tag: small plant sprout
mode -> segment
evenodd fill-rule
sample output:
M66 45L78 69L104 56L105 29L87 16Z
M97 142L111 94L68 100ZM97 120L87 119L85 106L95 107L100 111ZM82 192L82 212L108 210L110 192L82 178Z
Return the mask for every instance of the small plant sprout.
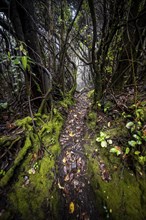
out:
M112 140L108 139L110 138L110 136L103 132L100 132L100 136L95 139L97 140L95 141L100 142L101 146L102 147L104 148L105 146L105 149L108 145L109 143L111 145L112 144Z

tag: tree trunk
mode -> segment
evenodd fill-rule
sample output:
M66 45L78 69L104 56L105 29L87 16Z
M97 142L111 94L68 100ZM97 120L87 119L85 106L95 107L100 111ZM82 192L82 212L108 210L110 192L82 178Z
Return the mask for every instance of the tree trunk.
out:
M35 21L34 6L33 1L25 0L20 1L12 0L10 6L10 18L14 28L18 41L22 41L26 44L28 52L29 57L34 61L34 65L31 66L31 71L32 73L27 73L28 74L28 78L30 81L31 89L30 87L32 97L35 98L40 97L44 93L43 80L43 72L38 64L39 63L40 65L41 61L41 52L38 38L37 33L37 29ZM40 98L35 103L38 107L40 103ZM36 76L34 78L32 74L33 72Z

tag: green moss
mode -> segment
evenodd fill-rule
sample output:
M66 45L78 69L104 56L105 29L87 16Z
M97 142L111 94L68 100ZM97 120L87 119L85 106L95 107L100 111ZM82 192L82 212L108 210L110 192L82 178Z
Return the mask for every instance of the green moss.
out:
M3 147L8 147L6 146L10 147L11 146L20 139L20 138L19 134L18 136L13 135L15 136L2 136L0 139L0 146Z
M28 116L28 117L23 118L25 119L17 120L15 123L16 125L20 127L24 127L22 128L24 129L32 130L32 125L31 127L32 123L32 118Z
M14 159L14 163L13 166L12 166L1 180L0 183L0 187L2 187L6 186L9 181L13 175L15 170L23 159L26 154L28 150L31 146L31 141L29 136L27 136L26 139L25 143L23 147L19 152L15 160Z
M95 128L96 127L97 117L97 113L93 111L90 111L88 115L87 121L89 128Z
M91 140L89 139L90 135L87 133L85 139L88 139L89 143L83 147L85 147L85 151L87 155L88 161L88 173L91 183L96 195L96 201L98 209L99 215L99 219L124 220L136 219L137 220L145 219L146 213L146 183L144 173L142 177L136 177L132 170L128 169L123 159L114 155L109 152L109 147L105 148L101 148L100 144L96 142L97 134ZM106 120L104 124L103 122L102 131L113 140L118 142L119 138L122 140L123 137L125 140L128 135L128 130L125 126L125 123L122 117L112 121L112 123L109 128ZM101 177L101 173L99 165L99 160L101 160L104 162L106 169L109 173L111 177L111 181L107 182L103 181ZM90 129L98 129L96 123L96 114L94 110L90 110L88 117L88 122L87 124ZM97 131L100 133L100 130Z
M54 157L50 157L46 152L42 160L38 161L39 167L36 171L35 174L29 174L28 170L29 170L31 166L30 166L28 162L29 162L31 158L31 154L27 160L27 163L23 164L22 168L20 169L24 171L23 172L19 177L18 181L14 184L12 190L10 194L10 202L13 206L13 215L15 215L15 213L19 212L22 217L22 219L45 219L45 214L43 209L42 206L43 203L46 204L50 201L51 197L56 199L57 201L56 192L54 197L53 193L54 195L53 189L51 192L52 185L54 181L54 176L53 171L55 164ZM25 185L24 177L24 173L29 177L29 181L30 181L28 185ZM52 205L50 206L53 206L53 202L51 201ZM56 200L55 203L57 202Z
M25 143L23 147L20 151L14 162L13 166L7 173L2 180L0 186L5 186L8 182L8 178L9 180L12 176L17 166L17 181L13 183L10 191L8 195L9 208L3 215L4 219L10 212L11 218L15 219L16 215L21 216L21 219L45 219L49 209L51 213L54 216L53 219L57 219L59 204L58 192L54 186L54 182L55 178L54 175L56 164L56 158L60 152L60 148L58 140L59 138L61 128L63 124L63 120L62 116L58 110L54 108L53 113L53 117L50 121L50 116L43 115L42 118L39 113L34 118L36 126L35 130L38 133L31 133L34 131L32 123L32 118L28 117L22 120L17 121L18 126L24 127L26 135L26 139ZM36 159L32 159L33 155L37 155L39 149L43 146L45 147L44 154L41 160ZM29 182L26 184L25 176L29 179ZM30 171L35 169L34 173L33 175ZM28 151L27 157L24 156ZM31 148L32 152L27 150ZM22 164L20 162L24 159ZM37 166L34 165L37 164Z
M121 162L120 158L116 157L109 153L108 149L98 148L97 144L94 137L94 142L92 139L92 143L85 146L85 151L88 152L88 173L90 180L91 178L91 183L96 195L96 201L100 218L101 219L106 219L106 218L110 219L119 220L119 219L126 220L134 219L138 220L143 219L146 215L146 184L144 176L138 180L135 176L133 172L126 168ZM100 158L104 161L106 168L111 176L112 180L108 182L106 182L101 179L101 175L98 163L99 158L97 156L93 156L96 151L99 156L100 154Z
M67 93L63 100L64 101L60 101L59 104L60 105L63 107L67 109L72 105L73 105L74 101L73 103L72 90L71 92Z

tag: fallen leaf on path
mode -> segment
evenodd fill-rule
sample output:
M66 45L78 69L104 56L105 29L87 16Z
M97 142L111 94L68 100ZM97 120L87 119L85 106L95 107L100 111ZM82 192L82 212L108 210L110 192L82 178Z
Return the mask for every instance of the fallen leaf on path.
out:
M59 189L64 189L64 187L60 185L60 182L58 182L58 185Z
M111 122L108 122L107 126L108 124L108 127L111 127Z
M64 157L62 161L65 165L66 162L66 158Z
M77 171L77 173L80 173L81 172L79 168Z
M69 134L70 137L72 137L76 134L73 134L72 130Z
M67 174L64 179L64 181L69 181L70 177L69 178L69 174Z
M65 174L67 174L67 167L65 165L63 169Z
M79 167L82 163L82 158L80 156L77 160L77 164Z
M74 177L74 174L72 173L70 173L70 181L72 181Z
M70 202L69 207L69 213L74 213L75 207L73 202Z

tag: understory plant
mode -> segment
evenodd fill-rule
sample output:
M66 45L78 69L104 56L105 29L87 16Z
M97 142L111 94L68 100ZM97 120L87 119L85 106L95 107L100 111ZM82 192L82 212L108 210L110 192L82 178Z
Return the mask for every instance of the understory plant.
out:
M146 102L142 103L141 102L138 106L136 105L129 106L128 113L123 112L121 117L124 117L125 123L125 129L127 129L128 136L123 143L123 146L119 145L113 145L113 141L110 139L110 135L107 135L106 132L101 131L99 136L95 140L101 144L99 145L103 148L108 148L106 147L111 146L110 151L109 149L110 152L122 157L123 159L131 157L135 162L144 167L146 163L146 133L145 114L145 108Z

